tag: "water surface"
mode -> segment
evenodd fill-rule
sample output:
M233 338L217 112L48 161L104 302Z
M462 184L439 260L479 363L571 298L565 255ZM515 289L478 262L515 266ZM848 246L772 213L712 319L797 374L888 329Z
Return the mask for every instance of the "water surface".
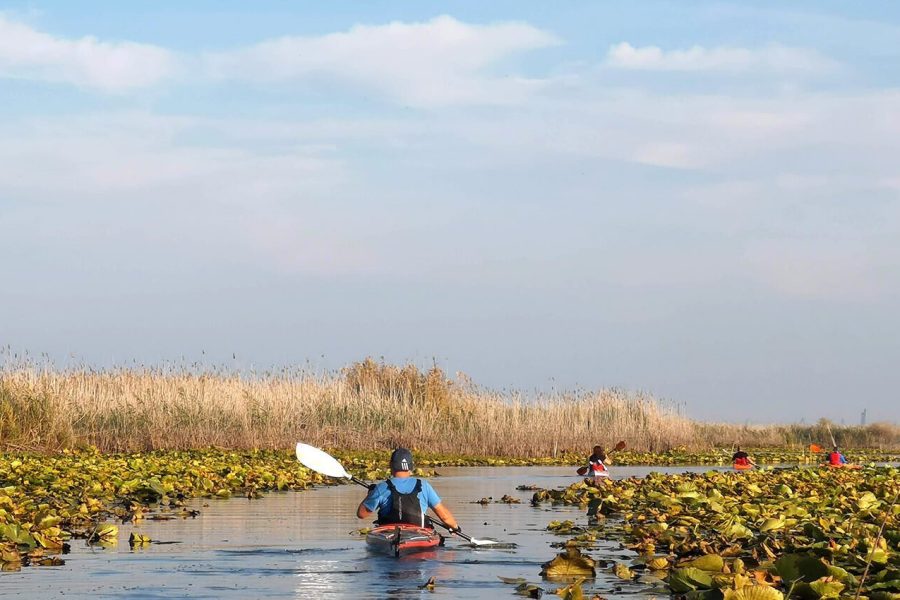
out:
M118 546L110 548L87 547L83 540L72 540L72 550L62 567L26 568L19 572L0 574L0 587L6 595L24 598L77 597L104 598L464 598L473 600L519 597L497 577L522 577L551 591L558 585L539 581L540 565L559 552L549 545L562 539L545 531L550 520L569 518L585 524L584 511L574 507L531 507L529 501L533 492L514 489L525 483L550 489L577 482L571 467L466 467L437 469L441 476L430 480L469 535L517 543L514 550L473 549L457 538L449 538L444 549L398 559L371 554L356 530L368 524L355 518L355 510L366 491L360 487L346 485L299 492L271 493L260 499L198 500L188 506L202 511L196 519L142 522L139 526L121 525ZM642 586L626 586L609 572L602 572L590 588L606 596L653 595ZM710 470L716 467L615 467L613 477L643 476L652 471L667 473ZM612 541L589 553L593 558L611 560L631 559L632 554ZM180 542L131 550L126 540L133 530L157 540ZM522 499L522 504L474 504L483 497L500 498L505 494ZM438 582L433 592L418 588L432 576Z

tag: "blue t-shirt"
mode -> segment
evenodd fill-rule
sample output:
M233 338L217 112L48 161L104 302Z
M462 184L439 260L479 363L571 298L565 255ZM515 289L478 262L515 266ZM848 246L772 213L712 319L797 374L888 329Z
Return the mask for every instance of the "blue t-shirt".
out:
M376 485L374 489L370 491L363 503L366 509L378 514L379 519L387 515L391 508L391 493L386 482L382 481ZM422 488L419 494L419 499L423 516L429 508L433 508L441 503L441 499L432 487L426 480L422 479ZM394 477L390 480L399 493L411 493L414 489L417 478L413 477L401 478Z

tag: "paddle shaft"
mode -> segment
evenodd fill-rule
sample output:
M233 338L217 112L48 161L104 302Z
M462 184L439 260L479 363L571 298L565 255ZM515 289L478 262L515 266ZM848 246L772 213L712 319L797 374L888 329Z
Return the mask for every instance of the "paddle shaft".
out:
M354 476L351 476L350 479L352 482L362 486L368 489L371 489L369 484L364 481L361 480Z
M452 529L449 525L434 517L426 516L426 520L432 524L437 525L445 529L452 534L454 534L471 543L475 543L472 537L465 534L460 531Z

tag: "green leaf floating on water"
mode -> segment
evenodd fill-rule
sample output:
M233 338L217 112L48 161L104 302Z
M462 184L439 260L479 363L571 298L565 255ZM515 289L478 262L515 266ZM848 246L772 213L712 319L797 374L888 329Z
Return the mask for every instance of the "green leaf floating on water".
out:
M787 583L799 581L811 583L829 574L828 568L822 561L815 557L810 555L792 554L781 556L775 563L776 570L781 578Z
M516 594L522 596L533 598L541 598L544 590L539 586L525 582L520 584L516 588Z
M858 499L856 503L858 508L861 510L869 510L875 507L880 503L876 497L872 492L867 491L862 494Z
M0 538L18 545L31 548L35 547L37 543L29 531L16 524L10 524L8 525L0 525Z
M724 600L783 600L784 596L781 592L771 587L759 585L749 585L736 590L724 590Z
M856 587L857 583L857 579L846 570L840 567L832 565L828 565L829 574L834 580L839 581L850 587Z
M133 532L132 532L129 538L129 544L133 546L136 545L141 545L150 544L152 541L149 536Z
M618 578L625 580L630 580L634 577L634 573L625 563L617 562L614 567L613 571Z
M686 593L684 596L686 600L722 600L723 596L722 591L718 589L711 589L709 590L696 590Z
M541 576L545 578L588 577L594 578L596 574L595 561L589 557L582 554L577 547L569 547L565 551L560 553L552 560L547 562L542 565Z
M774 530L783 528L786 522L784 516L780 516L776 518L770 518L766 519L760 527L760 532L766 532Z
M720 555L714 554L708 554L692 560L682 565L684 567L693 567L704 571L715 572L722 572L724 565L724 560Z
M845 587L844 584L837 581L829 581L825 578L809 583L809 586L817 598L823 599L838 598Z
M685 593L700 589L712 589L712 577L710 573L695 567L684 567L673 570L669 576L668 581L669 588L675 593Z

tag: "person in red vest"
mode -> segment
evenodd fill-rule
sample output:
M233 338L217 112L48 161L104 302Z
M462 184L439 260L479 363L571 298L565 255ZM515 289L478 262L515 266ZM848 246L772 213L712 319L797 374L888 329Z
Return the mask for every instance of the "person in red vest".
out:
M740 447L738 446L732 458L733 466L737 469L745 469L758 466L755 463L746 452L742 451Z
M607 456L602 447L598 445L594 446L592 455L588 459L588 463L587 474L596 480L603 479L607 479L610 477L608 469L605 463Z
M837 446L834 446L832 451L827 454L826 457L827 461L830 466L840 466L848 463L843 454L840 452Z

